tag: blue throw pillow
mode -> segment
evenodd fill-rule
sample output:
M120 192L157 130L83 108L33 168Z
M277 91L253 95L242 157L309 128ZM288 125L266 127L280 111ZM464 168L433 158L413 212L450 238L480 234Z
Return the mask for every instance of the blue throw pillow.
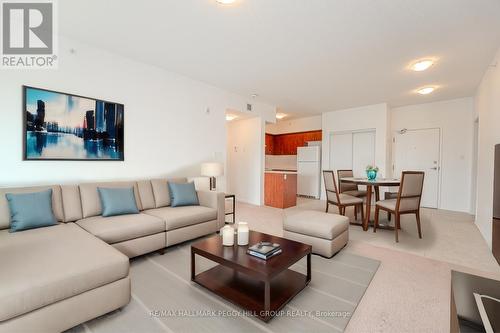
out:
M135 214L139 213L134 194L134 190L133 187L127 188L104 188L98 187L98 191L101 203L102 209L102 216L105 217L128 214Z
M169 181L168 185L170 194L171 203L171 207L186 206L195 205L199 205L199 200L195 188L194 182L184 183L170 183Z
M55 225L57 221L53 213L52 206L52 188L41 192L23 193L7 193L6 196L10 212L10 232L15 232L30 229Z

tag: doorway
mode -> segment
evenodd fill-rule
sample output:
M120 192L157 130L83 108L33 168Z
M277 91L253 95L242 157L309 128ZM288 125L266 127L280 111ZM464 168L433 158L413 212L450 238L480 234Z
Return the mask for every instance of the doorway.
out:
M395 133L393 141L394 149L394 176L399 177L402 171L408 170L415 171L424 171L425 174L421 206L431 208L438 208L439 204L440 178L441 165L440 160L441 133L439 128L431 128L429 129L416 129L408 130L404 129Z
M226 192L236 195L236 201L257 205L261 205L263 201L263 184L264 162L264 127L262 119L260 117L232 110L226 112L226 129L227 133L226 140L227 147L226 174Z

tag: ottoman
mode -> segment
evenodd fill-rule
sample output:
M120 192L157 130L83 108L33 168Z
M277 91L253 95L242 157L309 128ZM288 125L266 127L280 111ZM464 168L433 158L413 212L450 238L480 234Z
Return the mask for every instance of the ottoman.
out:
M312 246L312 252L319 255L330 258L336 253L340 251L348 242L348 236L349 218L340 215L309 210L297 211L285 216L284 225L284 238L293 240L307 244Z

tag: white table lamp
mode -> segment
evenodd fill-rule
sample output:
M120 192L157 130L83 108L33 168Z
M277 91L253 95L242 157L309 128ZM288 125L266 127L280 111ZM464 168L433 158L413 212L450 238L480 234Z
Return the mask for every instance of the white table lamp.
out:
M224 169L222 163L214 162L208 162L206 163L202 163L201 166L201 175L203 176L210 177L210 190L214 190L216 187L216 177L221 176L224 174Z

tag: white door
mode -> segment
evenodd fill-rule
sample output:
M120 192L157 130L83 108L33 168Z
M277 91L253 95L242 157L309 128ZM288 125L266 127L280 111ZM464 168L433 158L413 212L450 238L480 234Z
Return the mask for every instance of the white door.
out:
M434 208L438 208L440 168L440 129L419 129L417 130L408 130L403 133L397 132L394 138L394 177L400 177L402 171L424 171L425 175L422 200L420 205L424 207Z
M370 131L368 132L357 132L353 133L353 161L352 165L353 173L355 177L366 177L366 167L369 165L375 165L375 131Z
M335 133L330 136L330 168L333 170L341 170L352 169L352 165L353 153L352 146L353 138L352 131L348 133Z

